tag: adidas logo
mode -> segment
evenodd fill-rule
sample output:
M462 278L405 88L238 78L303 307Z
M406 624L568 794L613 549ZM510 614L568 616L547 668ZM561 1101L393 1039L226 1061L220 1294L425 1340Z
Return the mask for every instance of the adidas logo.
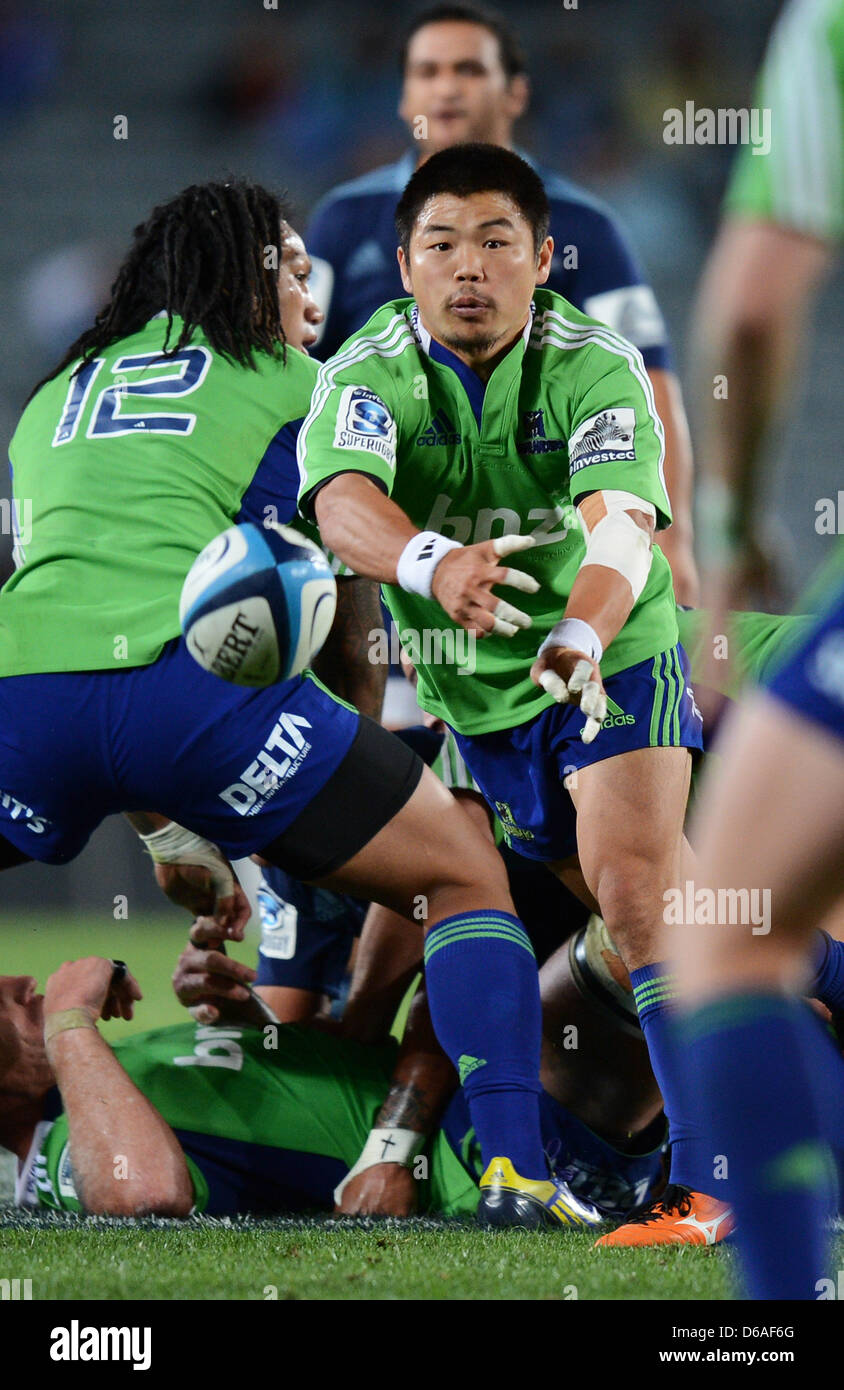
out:
M416 443L420 446L443 446L460 444L462 437L443 409L436 411L429 426L417 437Z
M463 1053L458 1060L458 1069L460 1084L464 1084L468 1076L478 1069L487 1065L486 1059L479 1059Z

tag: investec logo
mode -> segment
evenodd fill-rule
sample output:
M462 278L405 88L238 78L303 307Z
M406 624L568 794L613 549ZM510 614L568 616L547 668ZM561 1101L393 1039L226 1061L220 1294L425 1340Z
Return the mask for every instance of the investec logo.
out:
M528 513L526 526L518 512L509 507L479 508L474 517L452 513L450 509L454 500L449 494L439 494L435 500L430 514L423 528L451 537L462 544L480 543L491 539L494 527L496 534L528 534L539 544L545 545L565 540L571 529L579 534L579 519L573 504L531 508Z
M293 777L312 746L300 730L313 728L306 718L294 714L284 713L280 717L255 760L240 774L240 780L233 783L220 793L220 797L239 814L246 816L258 813L284 782Z

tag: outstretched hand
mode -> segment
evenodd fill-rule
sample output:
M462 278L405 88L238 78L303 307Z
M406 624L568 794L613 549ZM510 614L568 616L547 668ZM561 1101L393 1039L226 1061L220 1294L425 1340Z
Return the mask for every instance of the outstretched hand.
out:
M508 637L533 625L530 616L492 592L493 585L506 586L532 595L541 587L534 577L520 570L500 566L498 561L510 554L534 547L533 537L508 535L485 542L451 550L441 559L434 572L431 592L452 620L474 635L482 638L493 634Z

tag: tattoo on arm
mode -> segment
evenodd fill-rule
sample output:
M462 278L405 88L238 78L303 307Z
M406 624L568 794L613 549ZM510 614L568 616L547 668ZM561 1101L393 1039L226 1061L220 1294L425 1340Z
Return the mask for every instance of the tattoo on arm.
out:
M432 1127L441 1104L441 1098L437 1096L435 1105L423 1088L409 1082L395 1081L391 1087L375 1122L376 1127L408 1128L419 1133L428 1133Z

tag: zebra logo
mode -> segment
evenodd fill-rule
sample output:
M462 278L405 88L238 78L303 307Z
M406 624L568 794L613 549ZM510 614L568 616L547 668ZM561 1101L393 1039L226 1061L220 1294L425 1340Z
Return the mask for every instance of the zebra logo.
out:
M635 459L635 411L629 407L618 407L611 410L605 410L583 422L570 440L569 447L571 474L590 464L610 461Z

